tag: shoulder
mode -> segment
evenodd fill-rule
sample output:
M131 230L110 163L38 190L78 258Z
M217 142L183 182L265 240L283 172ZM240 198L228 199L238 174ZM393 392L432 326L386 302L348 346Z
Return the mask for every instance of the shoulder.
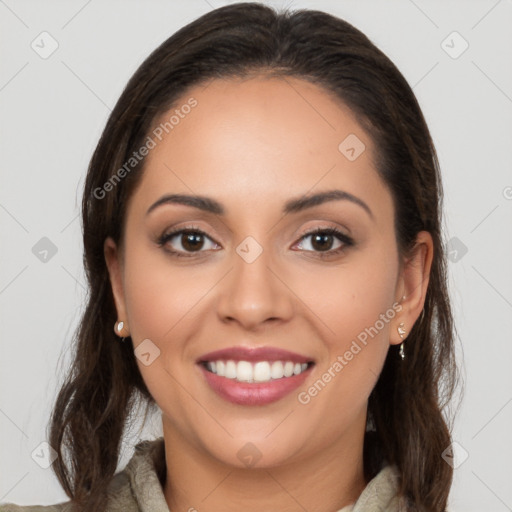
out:
M165 473L165 454L163 436L155 440L148 440L138 443L135 447L132 458L124 469L113 476L108 487L108 499L107 512L140 512L139 503L148 506L148 510L163 509L164 500L160 484ZM45 506L37 505L22 506L9 503L0 503L0 512L73 512L72 502L68 501L58 504Z
M391 512L397 512L402 510L400 500L398 496L399 476L397 468L391 465L386 465L367 485L352 509L352 512L364 512L368 511Z
M71 507L69 503L70 502L60 503L60 504L44 506L37 505L31 506L23 506L17 505L10 503L4 503L0 504L0 512L71 512Z
M124 470L114 475L109 486L108 493L109 502L108 500L107 512L138 512L139 510L134 501L130 488L130 482ZM0 512L74 512L71 501L67 501L62 503L44 506L40 505L31 505L25 506L8 503L0 503Z
M124 469L113 476L108 491L108 500L107 512L139 512L139 509L134 500L131 490L130 481ZM36 505L23 506L10 503L0 503L0 512L74 512L71 501L46 506Z

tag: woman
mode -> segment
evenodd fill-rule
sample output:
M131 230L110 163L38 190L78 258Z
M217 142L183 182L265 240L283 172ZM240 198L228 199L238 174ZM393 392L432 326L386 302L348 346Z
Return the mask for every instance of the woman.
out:
M453 469L440 457L452 440L442 412L454 389L453 322L446 285L446 263L441 231L442 187L433 143L415 96L397 68L360 32L342 20L318 11L276 12L261 4L243 3L214 10L181 29L154 51L132 77L113 111L91 161L83 195L83 233L90 297L78 330L74 364L58 396L50 423L49 442L59 455L52 466L70 501L45 510L121 511L270 511L361 512L398 510L440 512L446 509ZM163 438L140 443L126 469L115 474L123 432L133 418L137 402L162 412ZM0 510L35 510L5 503Z

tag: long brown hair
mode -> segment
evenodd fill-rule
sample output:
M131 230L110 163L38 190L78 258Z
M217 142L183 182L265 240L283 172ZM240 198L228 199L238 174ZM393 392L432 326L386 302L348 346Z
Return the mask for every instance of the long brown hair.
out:
M107 485L116 470L123 434L133 418L134 404L147 404L146 412L155 405L136 365L132 343L121 343L113 331L116 312L103 250L104 240L110 236L118 243L122 241L125 213L129 199L143 172L144 158L113 184L113 177L143 144L154 124L190 87L218 78L247 76L253 73L276 76L293 76L319 84L349 107L372 138L377 149L376 169L387 185L394 199L396 240L401 257L407 256L420 229L430 232L435 248L423 316L415 323L407 339L407 358L401 363L396 346L391 346L379 379L369 398L368 417L375 429L367 432L364 445L365 478L373 478L384 462L396 465L400 476L399 494L404 497L409 511L444 512L454 471L440 455L452 442L445 412L457 384L453 342L455 332L446 281L446 256L442 234L442 185L435 150L425 120L412 90L394 64L357 29L337 17L315 10L281 11L256 3L239 3L216 9L187 25L161 44L143 63L130 80L112 112L90 162L83 192L82 213L85 270L89 287L88 302L75 336L74 360L56 400L49 427L49 441L59 456L52 466L66 494L84 512L105 510Z

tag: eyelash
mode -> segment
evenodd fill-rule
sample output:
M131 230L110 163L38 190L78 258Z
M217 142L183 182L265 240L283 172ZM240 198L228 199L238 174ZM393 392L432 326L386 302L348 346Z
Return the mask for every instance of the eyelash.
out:
M300 237L299 241L311 236L318 234L324 234L331 235L337 238L343 245L337 249L325 251L304 251L306 252L314 252L318 257L323 258L332 257L342 253L348 248L355 245L354 241L351 237L332 227L328 227L324 228L319 228L305 233ZM171 240L177 235L188 233L192 233L201 235L213 241L205 232L195 226L190 225L168 233L163 233L157 240L157 244L173 256L178 257L192 257L199 253L204 251L185 252L177 251L170 249L165 249L166 243Z

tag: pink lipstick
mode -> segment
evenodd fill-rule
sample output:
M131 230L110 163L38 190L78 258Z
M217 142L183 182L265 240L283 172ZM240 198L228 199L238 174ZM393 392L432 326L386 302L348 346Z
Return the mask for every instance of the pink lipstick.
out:
M264 405L278 400L284 397L300 386L310 373L314 362L311 358L289 351L273 347L263 347L253 348L237 346L208 353L198 358L197 362L210 388L223 398L233 403L241 405Z

